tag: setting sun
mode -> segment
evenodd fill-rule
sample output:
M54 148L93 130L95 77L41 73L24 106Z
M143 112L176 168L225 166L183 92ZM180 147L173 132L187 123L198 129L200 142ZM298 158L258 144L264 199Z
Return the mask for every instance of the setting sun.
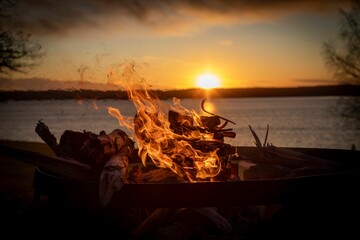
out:
M220 80L220 78L215 75L210 73L208 73L200 75L197 79L196 85L201 88L208 89L219 87L221 85Z

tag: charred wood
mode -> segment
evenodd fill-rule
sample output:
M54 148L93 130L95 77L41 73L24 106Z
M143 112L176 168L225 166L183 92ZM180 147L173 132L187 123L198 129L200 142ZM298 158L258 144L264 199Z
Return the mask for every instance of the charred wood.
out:
M201 126L195 126L193 117L181 114L175 111L170 110L168 113L168 120L170 124L170 127L174 133L186 136L190 136L193 131L198 131L202 133L207 133L213 135L213 139L220 141L224 141L224 137L235 138L236 134L232 129L224 129L227 123L226 121L224 125L218 126L221 124L220 117L215 115L216 116L200 116Z
M59 148L56 137L52 134L47 126L40 120L39 120L35 129L36 132L40 137L52 150L56 155L59 155Z
M94 133L88 132L78 132L67 130L62 134L60 141L59 148L59 155L64 157L68 157L89 165L95 169L100 169L105 163L108 158L104 153L103 147L100 141Z
M131 158L134 151L134 142L128 137L126 133L119 129L115 129L110 134L106 134L103 130L99 135L88 131L79 132L67 130L61 135L59 145L56 141L55 136L51 133L49 129L43 122L39 121L35 130L44 141L55 153L59 158L70 159L87 165L92 169L99 173L101 172L105 164L111 156L118 154Z

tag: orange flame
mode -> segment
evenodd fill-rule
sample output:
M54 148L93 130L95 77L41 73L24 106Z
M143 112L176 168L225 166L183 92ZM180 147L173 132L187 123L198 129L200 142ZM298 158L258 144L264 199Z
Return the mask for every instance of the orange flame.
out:
M165 113L165 109L171 109L186 117L181 120L183 125L196 126L202 126L200 118L195 112L185 108L180 105L180 100L174 99L172 106L167 105L156 97L152 96L142 83L143 78L136 78L141 79L140 84L136 84L125 77L121 83L127 88L129 99L133 102L137 112L135 118L123 116L118 108L108 107L108 113L118 119L120 126L123 126L134 132L139 150L139 156L145 166L148 156L157 167L168 168L186 180L195 181L200 179L204 179L218 175L221 169L221 162L217 154L217 150L206 152L193 148L190 143L198 141L205 141L212 138L211 133L204 133L199 130L192 130L187 136L186 134L180 135L173 132ZM128 65L125 72L133 74L132 64L129 71ZM128 76L122 73L121 77Z

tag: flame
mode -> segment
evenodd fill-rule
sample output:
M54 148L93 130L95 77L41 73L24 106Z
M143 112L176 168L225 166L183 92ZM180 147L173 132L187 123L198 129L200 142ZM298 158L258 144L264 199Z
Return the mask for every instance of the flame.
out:
M217 149L212 151L205 152L194 148L191 143L212 139L211 133L203 132L199 130L196 126L202 126L201 118L194 111L186 109L180 105L180 100L174 98L172 105L166 104L149 92L141 77L135 74L135 82L133 76L129 76L134 74L134 66L131 65L126 67L120 76L121 84L126 88L129 98L133 103L136 108L136 117L131 117L123 116L120 110L112 107L108 107L108 113L118 119L120 126L126 127L134 133L139 150L139 156L145 166L148 156L156 166L162 168L167 168L174 172L186 180L192 181L196 181L216 176L221 171L221 162L217 154ZM180 114L180 120L182 125L193 129L185 134L177 134L171 128L165 110L170 109ZM114 77L114 73L108 75Z

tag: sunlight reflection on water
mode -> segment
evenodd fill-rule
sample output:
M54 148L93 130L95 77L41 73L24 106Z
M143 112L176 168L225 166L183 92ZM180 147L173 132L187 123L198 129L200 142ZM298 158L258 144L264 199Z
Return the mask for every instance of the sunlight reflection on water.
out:
M230 124L226 127L232 127L238 136L234 139L227 139L226 142L238 146L254 146L253 139L248 127L250 124L262 140L265 137L267 123L270 127L268 142L280 147L306 147L323 148L350 149L352 144L360 148L360 130L351 125L345 125L343 119L338 115L332 113L331 109L337 103L337 97L280 97L278 98L226 98L209 99L205 105L206 109L233 121L237 124L235 125ZM115 128L119 128L118 121L107 113L106 107L111 106L119 109L126 116L134 116L135 109L131 102L122 100L96 100L96 108L93 101L84 101L80 104L74 100L45 100L43 101L9 101L0 103L0 139L42 142L34 130L38 120L42 120L50 129L58 139L65 130L81 131L85 130L97 133L103 130L109 133ZM201 99L184 99L180 101L185 108L194 109L198 114L203 114L200 107ZM212 105L213 109L208 108Z

